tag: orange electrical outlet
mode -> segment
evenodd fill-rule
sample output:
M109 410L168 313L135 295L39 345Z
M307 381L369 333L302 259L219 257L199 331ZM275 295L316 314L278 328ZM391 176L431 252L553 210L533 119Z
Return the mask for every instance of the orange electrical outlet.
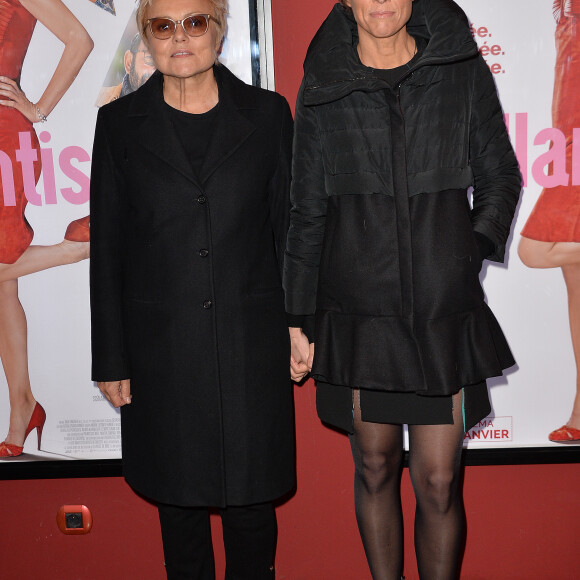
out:
M65 534L85 534L89 533L92 527L92 515L89 509L83 505L64 505L59 508L56 519L59 530Z

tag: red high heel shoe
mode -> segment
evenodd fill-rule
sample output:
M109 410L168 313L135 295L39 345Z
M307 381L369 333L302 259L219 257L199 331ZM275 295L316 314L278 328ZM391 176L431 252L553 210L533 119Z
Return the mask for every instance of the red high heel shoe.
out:
M38 449L39 451L41 447L41 442L42 432L46 419L46 413L42 406L37 402L34 409L25 434L25 441L32 430L37 429ZM15 457L21 455L23 451L23 447L4 442L0 443L0 457Z
M75 220L70 223L67 228L64 237L65 240L79 242L90 242L90 231L89 227L90 223L90 216L86 216L86 217Z

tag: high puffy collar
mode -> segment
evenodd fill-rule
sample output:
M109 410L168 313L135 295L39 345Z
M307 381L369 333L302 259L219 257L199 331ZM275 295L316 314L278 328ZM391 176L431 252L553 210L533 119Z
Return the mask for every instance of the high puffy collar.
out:
M370 91L385 87L383 82L374 75L372 68L364 66L360 61L356 48L358 41L357 26L351 11L337 3L314 37L308 49L304 64L304 104L309 105L320 104L341 98L355 90ZM453 0L414 0L412 14L407 26L407 31L414 37L427 43L423 53L409 73L427 64L442 64L464 60L477 55L478 48L471 33L466 15Z

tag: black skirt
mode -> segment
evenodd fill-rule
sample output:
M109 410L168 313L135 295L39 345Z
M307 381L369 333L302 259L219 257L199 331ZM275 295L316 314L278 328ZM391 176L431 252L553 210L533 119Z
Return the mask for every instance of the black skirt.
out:
M452 396L423 396L415 393L378 391L366 389L360 389L361 416L363 421L376 423L434 425L439 424L453 424ZM324 423L353 434L353 391L351 387L335 385L317 381L316 402L319 417ZM463 419L465 432L470 429L491 412L491 408L486 382L481 382L463 388Z

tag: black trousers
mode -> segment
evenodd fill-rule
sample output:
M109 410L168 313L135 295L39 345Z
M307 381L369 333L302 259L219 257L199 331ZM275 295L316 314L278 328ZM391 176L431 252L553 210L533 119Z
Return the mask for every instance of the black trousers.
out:
M248 506L231 506L219 511L222 520L223 538L226 557L226 569L225 580L274 580L274 561L277 533L276 515L272 503L264 503ZM211 535L209 512L208 508L195 508L158 504L167 576L168 580L215 580L214 558Z

